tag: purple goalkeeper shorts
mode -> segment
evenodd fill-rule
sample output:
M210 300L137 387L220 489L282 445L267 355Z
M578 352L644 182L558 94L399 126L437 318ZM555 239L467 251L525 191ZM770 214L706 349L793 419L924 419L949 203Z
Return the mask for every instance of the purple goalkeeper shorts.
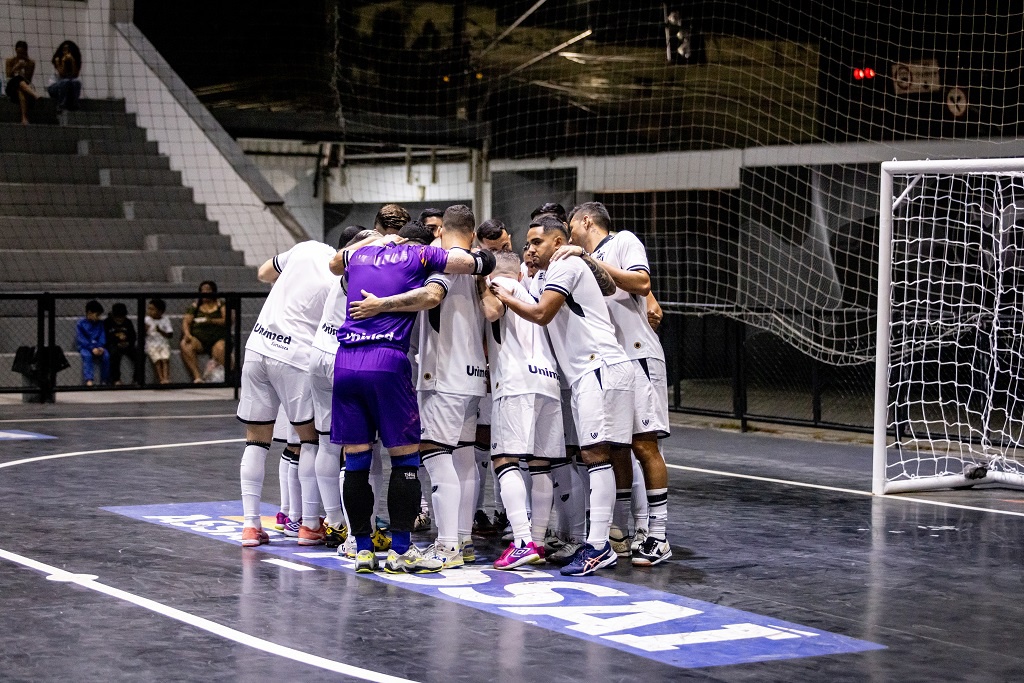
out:
M411 383L411 366L405 353L398 349L387 347L340 347L336 356L332 406L331 442L346 445L371 444L379 435L383 445L387 448L418 444L420 439L420 423L416 392Z

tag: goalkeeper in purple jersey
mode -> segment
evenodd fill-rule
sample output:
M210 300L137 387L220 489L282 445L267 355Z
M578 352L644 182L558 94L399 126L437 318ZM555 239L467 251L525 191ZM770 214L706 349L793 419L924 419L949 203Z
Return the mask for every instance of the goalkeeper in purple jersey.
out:
M384 568L392 572L439 571L441 564L422 556L409 537L418 511L421 492L418 478L420 427L416 393L411 382L411 369L407 354L416 311L429 307L419 294L426 277L434 272L487 275L493 270L495 259L489 251L471 252L391 240L340 250L330 264L334 275L347 275L350 310L357 313L349 316L338 330L339 347L335 362L335 379L332 410L332 442L344 445L346 473L343 496L357 545L356 571L373 572L378 566L371 539L373 496L368 480L372 443L378 433L390 456L392 465L388 501L393 544ZM369 318L357 314L362 302L390 296L385 307Z

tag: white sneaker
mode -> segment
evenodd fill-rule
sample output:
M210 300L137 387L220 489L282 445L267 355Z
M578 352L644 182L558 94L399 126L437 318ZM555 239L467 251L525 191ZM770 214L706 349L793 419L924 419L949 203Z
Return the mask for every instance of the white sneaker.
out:
M423 556L428 559L435 559L441 561L443 569L457 568L464 566L464 559L461 549L457 544L453 547L449 548L442 544L434 543L423 552Z
M635 566L654 566L666 560L672 556L671 548L667 540L660 540L648 535L641 547L635 553L632 558L632 564Z
M472 563L476 561L475 546L471 539L466 539L461 544L461 551L464 563Z
M346 540L338 548L338 555L351 559L355 559L358 551L355 537L350 534Z
M409 549L403 554L397 557L400 563L404 572L412 574L437 572L444 568L443 561L435 556L428 557L414 545L411 545Z
M620 529L612 525L609 532L609 540L613 551L619 557L629 557L631 554L631 549L630 538L628 534L624 534Z
M648 530L644 528L640 527L635 530L632 542L629 549L634 553L638 551L648 536Z

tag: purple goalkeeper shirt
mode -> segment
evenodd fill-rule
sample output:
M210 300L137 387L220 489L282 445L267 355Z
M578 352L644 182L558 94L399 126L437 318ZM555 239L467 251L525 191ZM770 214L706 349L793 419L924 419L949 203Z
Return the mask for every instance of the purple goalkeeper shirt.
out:
M352 254L346 267L349 304L364 300L363 289L380 298L407 292L422 286L427 276L436 271L443 272L447 264L448 251L439 247L416 244L391 244L380 246L364 246ZM348 317L338 330L337 336L341 347L351 349L359 348L392 347L408 353L412 328L417 314L413 312L383 313L359 321Z

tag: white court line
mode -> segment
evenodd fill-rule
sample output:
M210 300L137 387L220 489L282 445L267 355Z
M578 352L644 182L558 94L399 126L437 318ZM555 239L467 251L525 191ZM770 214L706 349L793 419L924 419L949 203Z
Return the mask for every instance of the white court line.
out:
M869 497L875 497L873 493L869 491L845 488L753 475L728 472L666 463L666 467L681 470L702 473L711 475L744 479L800 487L831 491ZM879 496L879 498L887 500L898 500L936 506L1024 517L1024 512L1018 512L952 503L899 495Z
M141 420L195 419L202 419L236 417L235 413L227 414L176 415L150 416L129 416L125 417L113 416L75 417L47 418L9 419L0 420L0 423L25 423L48 422L93 421L118 420L118 421Z
M262 562L278 566L296 571L317 571L314 567L307 566L277 558L273 558L271 559L264 559Z
M410 680L346 664L304 652L262 639L164 604L98 582L93 575L72 573L5 550L0 549L0 557L10 561L46 574L48 579L55 581L73 583L82 587L131 603L148 610L206 631L221 637L258 650L330 671L369 681L384 683L411 683Z
M161 449L209 445L244 442L245 438L226 439L191 442L187 442L141 446L136 446L62 453L32 457L1 463L0 468L5 468L27 463L85 455Z

